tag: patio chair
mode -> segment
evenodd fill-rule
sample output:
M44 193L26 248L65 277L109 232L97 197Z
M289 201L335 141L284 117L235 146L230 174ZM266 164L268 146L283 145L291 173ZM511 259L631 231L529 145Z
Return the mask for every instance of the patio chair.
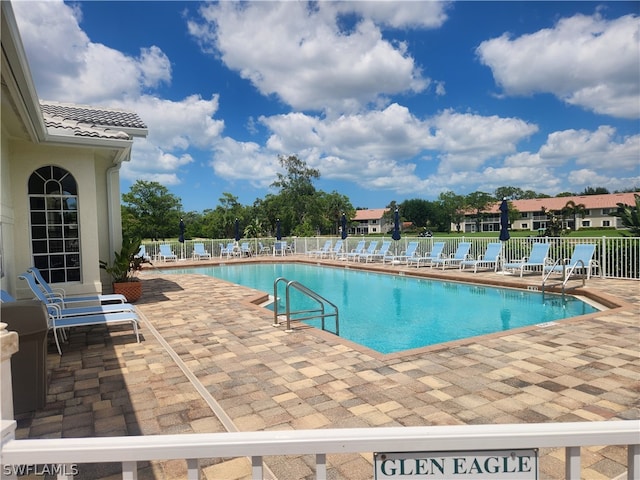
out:
M321 254L320 258L336 258L339 253L343 251L342 250L344 242L342 239L338 239L334 245L334 247L327 252L322 254Z
M227 256L227 258L234 254L234 244L233 242L229 242L225 247L223 244L220 244L220 258L224 257L222 256Z
M448 257L438 258L433 260L431 264L431 268L441 265L443 270L450 265L459 265L463 261L468 260L468 254L470 250L471 246L471 242L460 242L455 253Z
M412 242L409 242L406 248L406 250L399 255L389 256L384 258L383 262L389 259L390 263L404 263L408 265L411 260L420 257L417 251L419 243L416 241Z
M560 259L555 261L552 265L543 266L543 279L546 280L550 274L557 273L563 275L563 279L568 279L572 276L581 272L585 273L588 280L590 278L592 269L599 266L598 262L592 259L595 253L596 244L580 244L575 246L574 250L570 259Z
M494 272L497 271L502 249L502 243L489 243L484 254L479 255L477 259L463 260L460 264L460 270L464 270L466 266L473 267L473 272L476 273L479 267L488 268L493 268Z
M151 256L147 254L145 245L140 245L140 249L136 255L133 256L136 258L142 258L144 261L151 262Z
M362 252L355 255L353 255L349 257L347 257L347 261L350 258L355 258L355 260L360 261L360 257L367 255L370 255L375 253L377 248L378 242L377 240L372 240L369 244L368 248Z
M8 292L4 290L0 290L0 303L5 303L14 302L15 300Z
M249 257L252 256L252 251L249 242L243 242L240 246L240 252L241 256L245 256Z
M158 256L160 261L177 261L178 257L173 252L171 249L170 245L166 244L161 244L159 247L160 251Z
M326 240L322 248L318 250L310 250L307 254L308 257L318 257L325 253L327 253L331 248L332 244L332 240Z
M285 256L287 253L287 241L277 241L274 243L273 252L274 256Z
M126 303L126 298L120 294L100 294L89 296L78 296L72 297L68 296L63 288L59 287L53 287L44 279L40 270L36 267L31 267L26 271L32 274L38 287L40 288L46 297L52 301L59 301L66 305L71 305L81 303Z
M431 251L425 255L410 259L408 264L416 263L416 267L420 267L422 263L425 266L431 265L434 259L442 258L443 253L445 245L445 242L434 242Z
M59 317L68 317L101 314L127 312L134 312L134 306L128 303L121 303L101 305L85 306L86 307L73 306L69 307L64 300L57 297L48 297L37 284L34 274L28 271L18 276L18 279L25 280L38 301L39 300L46 306L48 310L54 309Z
M265 255L269 253L270 253L270 251L269 247L265 246L262 242L258 242L258 254L261 255Z
M356 247L349 252L345 252L339 251L334 253L336 259L347 260L351 257L351 258L355 258L363 252L365 248L366 242L367 241L361 240L357 243Z
M366 252L358 257L358 261L364 261L365 263L372 262L377 260L379 261L383 261L385 256L387 256L389 252L388 252L391 245L391 241L383 241L383 242L379 250L377 250L372 253Z
M542 270L543 267L548 264L548 255L550 247L550 243L534 243L530 253L528 257L524 257L519 261L511 262L507 262L502 265L503 270L520 270L520 277L522 277L524 270Z
M192 255L193 259L201 260L202 259L209 259L211 258L211 254L206 250L203 243L194 243L193 248L194 246Z

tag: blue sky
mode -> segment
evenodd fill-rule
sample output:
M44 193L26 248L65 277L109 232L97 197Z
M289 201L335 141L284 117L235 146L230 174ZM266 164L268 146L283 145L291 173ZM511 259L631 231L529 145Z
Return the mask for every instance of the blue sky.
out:
M378 208L410 198L436 199L444 190L464 194L479 190L490 193L505 185L550 194L603 186L612 191L640 186L640 2L609 2L301 2L75 2L14 0L14 10L39 96L46 100L128 109L137 112L149 126L149 138L135 141L131 160L121 171L123 193L138 179L160 182L182 200L185 211L213 209L226 191L247 205L267 194L279 170L278 156L294 154L322 173L317 188L346 194L356 207Z

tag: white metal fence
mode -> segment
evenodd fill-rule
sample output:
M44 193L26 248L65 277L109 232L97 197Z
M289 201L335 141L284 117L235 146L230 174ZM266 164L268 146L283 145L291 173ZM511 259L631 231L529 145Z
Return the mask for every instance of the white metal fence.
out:
M301 430L111 437L18 440L13 439L14 422L4 422L2 430L2 478L10 478L20 465L49 464L68 465L57 478L73 478L73 466L82 463L122 463L122 479L129 480L137 479L137 464L144 461L184 459L187 465L188 480L200 479L200 460L218 458L251 457L252 479L259 480L265 478L263 457L304 454L315 455L316 479L327 479L327 454L369 453L374 452L434 452L508 450L565 447L565 479L581 479L581 447L619 445L627 446L627 480L640 479L640 420L622 420L618 421L534 424L473 425Z
M600 266L597 274L605 278L628 279L640 279L640 237L513 237L504 243L502 258L508 261L516 260L528 255L534 242L551 243L550 258L555 259L569 258L576 244L596 244L595 258ZM483 253L488 243L498 241L495 237L403 237L394 244L394 249L400 252L406 249L407 244L412 241L419 242L419 253L430 252L434 241L446 240L445 254L453 252L460 241L472 241L471 254L475 257ZM180 243L176 241L166 242L153 242L145 243L147 253L153 257L158 253L160 244L169 244L176 255L180 258L193 258L193 243L203 243L208 252L214 257L220 257L221 248L234 241L233 239L191 240ZM327 239L334 241L338 238L324 237L289 237L283 239L288 241L293 253L305 253L312 250L320 250ZM254 238L252 239L242 239L240 243L247 241L253 253L259 253L262 245L264 252L272 252L275 238ZM360 240L378 240L381 245L385 237L350 236L345 241L345 251L351 251Z

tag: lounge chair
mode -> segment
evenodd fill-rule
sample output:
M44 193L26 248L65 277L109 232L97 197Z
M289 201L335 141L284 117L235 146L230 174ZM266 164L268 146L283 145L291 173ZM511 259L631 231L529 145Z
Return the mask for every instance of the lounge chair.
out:
M4 290L0 290L0 303L5 303L14 302L15 300L8 292Z
M359 256L357 260L366 262L367 264L370 260L372 262L377 260L382 262L387 255L388 255L388 251L391 245L391 241L383 241L383 242L379 250L377 250L372 253L366 252Z
M374 254L376 251L378 243L378 241L374 240L369 243L369 244L368 248L361 253L351 257L348 257L347 260L350 258L354 258L355 260L360 261L360 257Z
M523 257L521 261L504 263L502 266L503 270L520 270L520 277L522 277L524 270L542 270L543 267L548 264L548 255L550 247L550 243L534 243L530 253L528 257Z
M431 268L441 265L443 270L450 265L459 265L463 261L468 260L468 254L470 250L471 246L471 242L460 242L455 253L448 257L439 258L432 260Z
M355 248L348 252L335 252L335 258L338 259L347 260L350 258L357 258L358 255L362 254L365 248L366 241L362 240L358 242Z
M145 261L147 262L151 262L151 256L147 254L145 245L140 245L140 249L136 255L133 256L136 258L142 258L144 262Z
M431 251L423 256L420 256L416 258L411 258L408 264L416 263L416 267L420 267L422 263L425 266L431 265L434 260L442 257L445 245L445 242L434 242Z
M460 261L460 269L463 270L467 267L473 267L473 272L476 273L479 267L488 268L493 268L494 272L497 271L502 249L502 243L489 243L484 254L479 255L477 259L467 260Z
M327 252L323 254L321 254L320 258L336 258L338 254L342 251L343 243L344 243L342 239L338 239L335 244L334 247Z
M323 254L328 252L331 248L332 244L332 240L326 240L322 248L318 250L310 250L307 254L308 257L319 257Z
M270 253L270 251L269 247L265 246L262 242L258 242L258 248L259 246L258 253L260 255L265 255L269 253Z
M158 256L160 261L177 261L178 257L173 252L168 244L161 244L159 247L160 251Z
M241 256L245 256L249 257L253 255L251 248L249 244L249 242L243 242L240 247L240 252Z
M211 258L211 254L206 250L203 243L194 243L193 248L192 258L195 259L199 260L204 259L209 259Z
M234 244L233 242L229 242L226 247L222 244L220 244L220 257L227 256L227 258L233 255L234 253Z
M126 298L120 294L103 294L88 296L81 296L71 297L67 296L65 290L59 287L53 287L45 280L37 267L31 267L26 271L33 275L36 283L47 298L53 301L61 301L66 305L71 305L81 303L126 303Z
M384 257L383 261L389 260L391 264L392 263L404 263L408 265L410 261L419 257L419 255L417 251L419 243L416 241L414 242L409 242L405 251L398 255Z
M77 306L68 306L63 299L48 297L37 284L34 274L28 271L18 276L18 278L26 281L29 287L34 294L37 300L40 300L49 310L54 309L59 317L67 317L124 312L134 312L134 306L128 303L119 303L103 305L97 305L81 307Z
M550 274L555 273L562 274L565 280L580 272L586 273L586 279L590 278L592 269L599 266L597 261L593 260L596 244L580 244L575 246L574 250L570 259L560 259L549 265L543 267L543 279L546 280Z
M287 241L276 241L274 244L274 256L285 256L288 252Z

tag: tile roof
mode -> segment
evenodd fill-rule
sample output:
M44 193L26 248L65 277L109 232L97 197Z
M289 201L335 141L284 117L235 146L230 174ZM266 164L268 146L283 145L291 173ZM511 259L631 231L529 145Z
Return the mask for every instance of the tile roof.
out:
M587 209L612 208L617 208L617 203L621 203L632 206L635 205L634 192L629 193L622 193L595 195L584 195L565 197L559 197L541 198L521 200L514 200L511 202L518 211L523 212L534 212L541 211L543 207L548 211L557 211L562 210L569 201L573 201L577 205L582 204ZM486 211L493 213L498 213L499 202Z
M40 101L40 105L47 131L51 134L65 135L79 137L88 137L125 140L129 140L134 134L131 130L146 130L146 126L140 117L135 113L127 111L61 103Z
M385 212L390 209L372 209L356 210L354 220L358 221L371 220L378 220L382 218Z

